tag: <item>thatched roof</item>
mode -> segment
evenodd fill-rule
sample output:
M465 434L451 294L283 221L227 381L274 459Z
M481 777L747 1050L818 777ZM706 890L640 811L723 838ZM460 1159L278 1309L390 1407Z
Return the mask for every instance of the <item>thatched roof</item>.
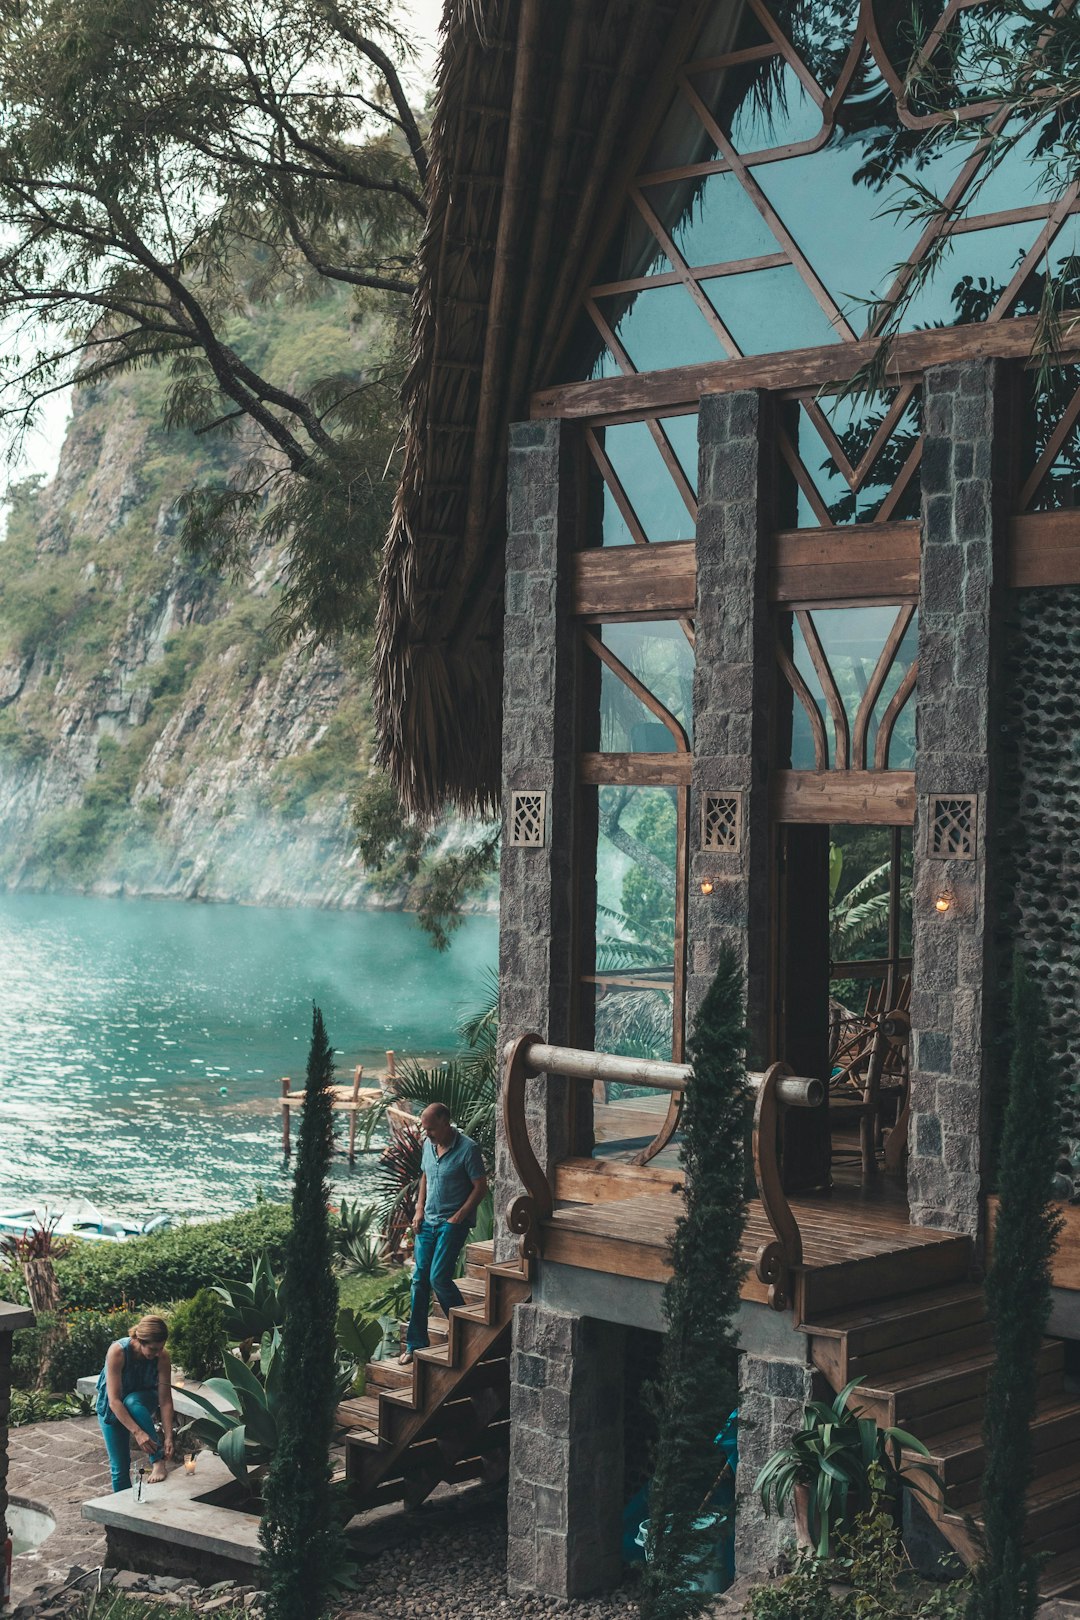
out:
M642 102L659 73L675 66L706 7L702 0L446 0L430 148L429 213L420 251L420 279L414 307L413 355L404 393L406 416L403 471L385 551L376 657L376 704L381 754L410 810L431 814L447 799L468 810L498 803L500 773L501 641L507 424L527 414L530 394L549 379L578 300L606 203L618 193L640 143Z

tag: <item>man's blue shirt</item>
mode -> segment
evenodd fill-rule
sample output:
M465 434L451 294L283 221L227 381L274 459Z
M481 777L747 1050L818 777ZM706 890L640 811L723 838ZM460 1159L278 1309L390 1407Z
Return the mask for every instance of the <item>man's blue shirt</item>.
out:
M476 1181L487 1175L481 1151L474 1140L456 1130L454 1140L440 1158L432 1141L425 1140L422 1157L422 1169L426 1178L425 1219L435 1222L446 1220L460 1209L468 1197ZM475 1210L464 1224L471 1228L475 1223Z

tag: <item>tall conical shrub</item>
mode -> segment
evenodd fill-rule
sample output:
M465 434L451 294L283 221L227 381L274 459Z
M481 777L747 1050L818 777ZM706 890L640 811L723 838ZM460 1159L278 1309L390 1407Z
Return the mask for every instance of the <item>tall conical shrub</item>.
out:
M1032 1477L1031 1424L1036 1410L1038 1358L1051 1307L1051 1265L1061 1218L1050 1199L1060 1136L1060 1085L1044 1041L1045 1013L1042 995L1018 955L1014 965L1012 1008L1012 1048L998 1162L999 1207L986 1290L996 1361L989 1380L984 1436L986 1462L982 1488L985 1546L967 1613L969 1620L1033 1620L1038 1602L1038 1563L1024 1552L1023 1540L1027 1490Z
M715 1442L738 1400L736 1319L745 1266L739 1256L747 1214L744 1161L747 1098L742 970L733 950L724 950L713 982L701 1007L688 1048L695 1075L684 1097L682 1157L686 1174L685 1211L676 1224L671 1255L673 1274L664 1291L664 1313L667 1321L659 1377L652 1394L658 1434L650 1499L650 1546L640 1605L645 1620L678 1620L697 1611L710 1600L688 1588L697 1563L716 1551L716 1529L696 1529L725 1459Z
M328 1216L329 1176L333 1143L332 1094L333 1054L319 1009L315 1007L294 1179L292 1228L286 1246L284 1277L285 1306L282 1333L283 1382L279 1420L279 1444L265 1485L265 1511L260 1532L272 1620L318 1620L328 1606L332 1577L340 1559L340 1529L331 1509L329 1452L335 1411L337 1284L332 1267L334 1248Z

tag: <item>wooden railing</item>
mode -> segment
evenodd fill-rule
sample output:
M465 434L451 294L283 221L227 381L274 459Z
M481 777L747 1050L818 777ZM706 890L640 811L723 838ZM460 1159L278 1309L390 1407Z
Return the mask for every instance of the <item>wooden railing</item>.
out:
M552 1186L531 1145L525 1099L528 1081L544 1072L587 1082L615 1082L680 1095L685 1092L694 1072L689 1065L633 1058L547 1044L530 1032L506 1044L503 1117L506 1140L517 1175L526 1191L512 1199L506 1211L510 1230L521 1237L520 1252L526 1262L542 1254L542 1223L551 1217L555 1206ZM776 1148L781 1108L820 1107L826 1094L821 1080L795 1076L787 1065L777 1062L763 1073L748 1073L746 1082L755 1095L752 1146L753 1167L759 1200L774 1237L759 1248L752 1265L756 1276L769 1290L769 1303L776 1311L788 1307L791 1271L802 1264L802 1237L782 1184Z

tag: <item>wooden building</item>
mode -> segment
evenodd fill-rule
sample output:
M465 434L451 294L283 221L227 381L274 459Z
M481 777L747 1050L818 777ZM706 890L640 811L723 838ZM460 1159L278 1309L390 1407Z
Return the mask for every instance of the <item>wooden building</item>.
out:
M1047 267L1076 280L1078 194L1055 183L1053 130L1036 127L1002 154L1003 114L964 75L965 52L988 22L983 0L949 0L920 39L902 0L447 0L402 483L386 555L377 663L383 756L413 810L499 808L502 815L501 984L504 1037L518 1046L497 1167L499 1205L514 1203L485 1299L502 1288L513 1310L509 1574L515 1587L576 1594L617 1577L620 1515L640 1448L635 1389L661 1324L659 1296L679 1189L678 1100L686 1034L725 940L744 960L762 1126L741 1323L741 1488L798 1418L813 1386L864 1374L864 1408L925 1438L947 1481L936 1530L968 1557L982 1469L980 1428L990 1350L979 1276L986 1235L994 1094L1013 946L1036 963L1049 1005L1049 1043L1075 1100L1080 1052L1080 369L1067 351L1040 371L1030 363ZM1080 1409L1064 1384L1069 1337L1080 1338L1075 1238L1065 1235L1054 1324L1043 1358L1029 1522L1053 1591L1080 1583ZM740 1568L764 1566L784 1531L744 1501L737 1521ZM1057 1186L1066 1205L1080 1190L1080 1117L1072 1104ZM878 899L855 928L841 858ZM595 1050L647 1062L603 1070ZM776 1062L813 1084L784 1088Z

